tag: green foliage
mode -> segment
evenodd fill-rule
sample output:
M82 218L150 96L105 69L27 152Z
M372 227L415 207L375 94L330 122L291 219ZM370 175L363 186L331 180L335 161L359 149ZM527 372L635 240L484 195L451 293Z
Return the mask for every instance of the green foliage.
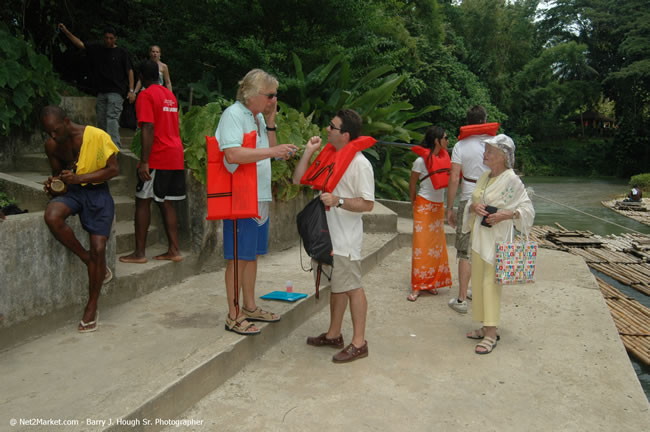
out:
M378 159L373 165L376 189L376 196L380 198L409 201L409 182L411 174L412 165L418 155L407 149L398 147L386 146L375 146L374 148L378 155Z
M9 197L5 192L1 191L0 192L0 208L2 208L12 204L16 204L18 202L13 198Z
M307 116L283 103L280 103L281 111L276 115L277 133L277 144L294 144L299 148L298 152L289 161L279 160L272 160L272 185L275 197L280 200L289 200L294 198L298 193L301 187L293 184L292 179L293 172L304 151L305 144L310 138L321 134L318 126L312 123L312 116Z
M585 107L597 104L601 96L600 87L594 79L599 74L587 64L586 54L587 46L571 42L567 42L548 48L537 58L531 61L519 72L514 76L513 97L510 107L511 111L521 113L508 124L517 131L523 131L538 139L562 138L572 133L574 129L573 117Z
M222 99L203 106L194 106L185 114L180 117L180 130L181 138L185 148L185 164L192 172L195 178L203 184L206 184L207 178L207 169L206 136L213 136L216 130L223 109L233 102Z
M644 174L639 174L631 177L630 180L629 185L633 187L633 186L637 186L641 188L645 192L650 192L650 173L642 173Z
M40 107L53 103L58 103L60 98L57 92L58 81L53 73L51 64L47 57L37 53L28 42L12 35L4 24L0 24L0 75L0 135L7 136L19 127L24 127L26 123L37 124Z
M555 139L547 141L537 141L528 143L520 138L514 138L517 146L516 157L516 167L526 175L543 176L563 176L567 175L576 176L613 176L617 174L616 167L611 161L614 153L612 139L594 138L575 138Z
M295 78L288 80L284 86L289 104L300 107L304 115L312 115L316 124L325 124L340 108L351 108L357 111L364 120L362 134L372 136L378 139L409 142L422 139L422 134L417 131L431 124L426 121L407 123L441 107L429 105L413 113L414 106L404 101L398 101L397 89L405 80L406 76L390 73L392 66L381 66L374 69L358 80L350 79L350 63L341 55L334 57L328 63L318 66L305 76L300 58L294 53Z
M577 41L587 46L587 58L589 66L600 74L592 80L601 85L604 96L615 102L615 115L617 123L613 158L617 165L617 176L628 176L636 172L644 171L650 163L650 63L647 58L650 51L650 13L645 0L621 0L614 2L607 0L556 0L554 6L546 12L542 25L548 39L555 44L567 41Z

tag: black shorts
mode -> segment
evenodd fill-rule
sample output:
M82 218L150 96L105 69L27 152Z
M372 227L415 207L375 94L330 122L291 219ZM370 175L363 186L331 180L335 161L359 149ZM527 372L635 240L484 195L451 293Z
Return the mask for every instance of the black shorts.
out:
M185 174L184 170L170 170L150 169L151 180L145 182L139 181L136 190L136 197L142 199L148 199L152 198L158 202L162 202L166 200L182 200L186 198Z

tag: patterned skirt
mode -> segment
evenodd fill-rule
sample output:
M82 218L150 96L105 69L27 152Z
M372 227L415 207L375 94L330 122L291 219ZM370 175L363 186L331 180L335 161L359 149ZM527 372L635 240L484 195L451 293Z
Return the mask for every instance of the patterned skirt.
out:
M418 194L415 202L413 212L413 236L412 259L412 290L416 291L437 289L451 286L452 282L448 259L444 227L444 203L428 201Z

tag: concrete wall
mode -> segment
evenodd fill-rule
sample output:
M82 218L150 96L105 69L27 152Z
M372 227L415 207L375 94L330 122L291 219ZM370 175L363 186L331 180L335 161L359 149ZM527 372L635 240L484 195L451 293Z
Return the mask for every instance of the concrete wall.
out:
M10 216L0 223L0 303L0 314L4 315L0 323L0 329L11 326L34 317L70 309L86 303L88 282L86 268L76 255L69 251L53 237L43 220L43 211ZM84 247L88 247L88 235L82 228L78 218L71 217L68 223ZM111 235L107 244L107 257L113 257L107 263L110 268L115 269L115 236Z
M85 125L96 125L96 97L62 97L60 105L66 112L73 122Z
M399 217L406 218L413 218L413 211L412 204L407 201L400 201L384 199L378 199L377 201L396 213Z
M9 333L36 334L50 326L65 322L75 315L87 300L87 269L73 253L69 251L53 237L43 220L43 210L9 217L0 224L0 337L0 345L16 342ZM176 203L179 220L179 235L182 248L191 251L194 257L187 259L183 271L185 277L202 272L216 270L224 265L223 255L222 221L206 221L206 189L186 170L187 188L187 200ZM281 250L298 243L298 236L294 217L310 199L312 193L306 190L290 202L274 202L271 207L270 250ZM154 283L154 275L144 275L147 280L117 281L102 289L102 303L106 305L117 304L151 291L150 285L165 286L165 278ZM12 183L12 176L0 173L0 183L11 185L22 202L31 193L30 186ZM78 217L69 217L68 223L84 246L88 248L88 234L82 229ZM114 271L116 263L115 225L107 246L107 263ZM37 332L35 328L17 330L22 326L40 327ZM34 194L37 198L46 194L39 192Z

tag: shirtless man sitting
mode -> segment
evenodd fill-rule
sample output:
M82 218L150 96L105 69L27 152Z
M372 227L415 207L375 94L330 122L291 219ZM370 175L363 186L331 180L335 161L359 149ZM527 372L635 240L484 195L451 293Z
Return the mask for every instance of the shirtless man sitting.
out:
M54 179L60 179L65 183L67 189L65 193L52 199L45 210L44 219L55 238L79 257L87 267L89 283L89 298L77 330L82 333L96 331L98 327L97 305L102 283L110 281L112 275L106 264L105 251L114 216L114 203L106 182L118 174L117 154L119 150L106 132L94 127L81 125L72 122L59 106L46 106L41 113L41 122L44 130L49 137L45 144L45 150L51 166L53 176L48 178L45 189L52 194L51 184ZM90 248L86 250L81 244L70 227L66 223L67 217L78 214L84 230L88 232Z

